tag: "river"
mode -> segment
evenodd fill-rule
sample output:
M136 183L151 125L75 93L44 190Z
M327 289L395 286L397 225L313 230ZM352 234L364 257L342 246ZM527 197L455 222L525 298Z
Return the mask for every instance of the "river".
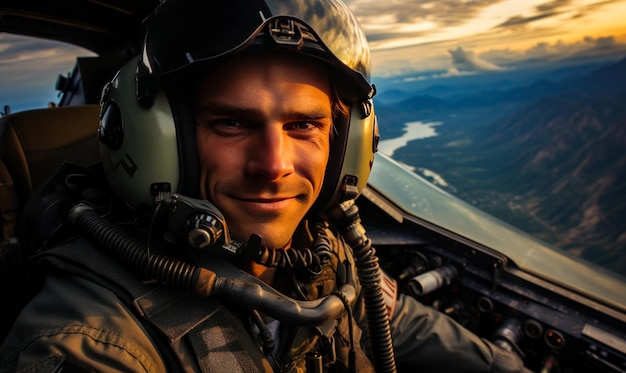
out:
M405 123L404 134L399 137L380 141L378 149L381 152L392 157L396 150L407 145L409 141L437 136L437 133L434 127L442 124L442 122L427 122L416 121ZM450 185L438 174L430 170L421 167L417 168L403 163L404 166L424 177L432 183L436 185L446 187Z
M399 137L380 141L378 149L381 152L392 157L394 152L398 149L407 145L409 141L419 139L437 136L437 133L434 127L442 124L442 122L429 122L416 121L405 123L403 135Z

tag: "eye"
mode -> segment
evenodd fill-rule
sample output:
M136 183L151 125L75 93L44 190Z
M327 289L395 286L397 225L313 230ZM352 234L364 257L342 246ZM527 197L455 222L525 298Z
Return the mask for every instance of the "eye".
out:
M236 128L243 127L243 123L241 121L233 119L220 119L212 122L211 125L215 127Z
M309 130L320 127L320 126L310 122L295 122L285 125L285 129L288 130Z
M249 128L250 127L249 123L244 122L240 120L228 118L218 118L220 119L210 120L209 125L215 132L223 132L227 134L234 133L238 133Z
M244 122L243 121L226 117L213 117L207 116L198 120L198 125L201 130L211 132L221 136L233 136L238 135L245 131L249 128L249 125Z

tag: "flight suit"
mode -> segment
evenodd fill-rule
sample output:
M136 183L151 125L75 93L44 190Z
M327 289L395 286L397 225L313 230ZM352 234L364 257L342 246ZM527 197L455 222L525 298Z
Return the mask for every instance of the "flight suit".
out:
M42 290L23 310L8 337L0 347L0 371L78 371L168 372L172 371L237 372L272 371L272 364L278 365L277 370L287 372L305 372L310 355L323 354L332 371L346 371L351 338L355 341L356 369L359 373L373 371L373 366L365 354L368 348L367 322L362 297L358 297L352 309L353 328L349 328L348 314L344 314L336 324L333 320L319 328L293 326L282 323L278 335L278 362L270 362L262 352L245 310L211 297L201 298L170 286L146 281L82 239L78 239L45 253L39 269L48 272ZM396 362L400 371L519 372L525 370L519 359L471 333L444 315L421 304L411 297L400 295L387 306L392 311L391 326ZM353 264L351 250L342 239L329 232L339 262L345 258ZM311 281L309 297L326 296L334 287L323 281ZM287 271L280 270L274 283L291 284Z

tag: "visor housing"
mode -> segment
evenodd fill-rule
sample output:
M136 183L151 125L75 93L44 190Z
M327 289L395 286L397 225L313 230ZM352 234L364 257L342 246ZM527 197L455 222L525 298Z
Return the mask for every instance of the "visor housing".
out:
M366 38L356 20L346 5L339 1L323 0L296 0L288 1L266 0L233 0L215 5L213 1L169 0L162 4L155 12L146 36L138 68L137 85L137 96L143 106L150 107L163 77L188 66L218 58L245 49L257 40L272 37L277 46L291 47L301 53L320 58L339 68L354 82L354 93L361 102L373 97L373 88L369 83L370 57Z

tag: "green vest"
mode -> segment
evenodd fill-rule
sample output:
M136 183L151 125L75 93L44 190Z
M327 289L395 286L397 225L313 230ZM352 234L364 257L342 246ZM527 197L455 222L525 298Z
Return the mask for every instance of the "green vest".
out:
M145 282L135 274L85 240L78 239L40 254L40 262L95 282L115 293L143 322L155 345L167 360L173 371L185 371L197 365L202 372L219 372L229 366L229 371L254 372L272 371L272 364L262 352L249 328L246 311L223 302L215 297L201 298L186 291L162 284ZM351 338L350 333L349 318L345 315L338 320L332 320L318 327L306 327L281 324L278 366L275 371L288 372L299 372L314 371L320 368L338 372L347 371ZM328 295L334 288L334 268L330 268L311 282L303 285L316 297ZM255 282L261 282L222 259L217 257L206 261L219 276L234 276ZM353 368L361 372L373 372L373 366L360 347L361 331L354 319L352 329L356 359ZM352 261L350 255L346 255L345 247L340 240L333 240L338 249L338 259Z

